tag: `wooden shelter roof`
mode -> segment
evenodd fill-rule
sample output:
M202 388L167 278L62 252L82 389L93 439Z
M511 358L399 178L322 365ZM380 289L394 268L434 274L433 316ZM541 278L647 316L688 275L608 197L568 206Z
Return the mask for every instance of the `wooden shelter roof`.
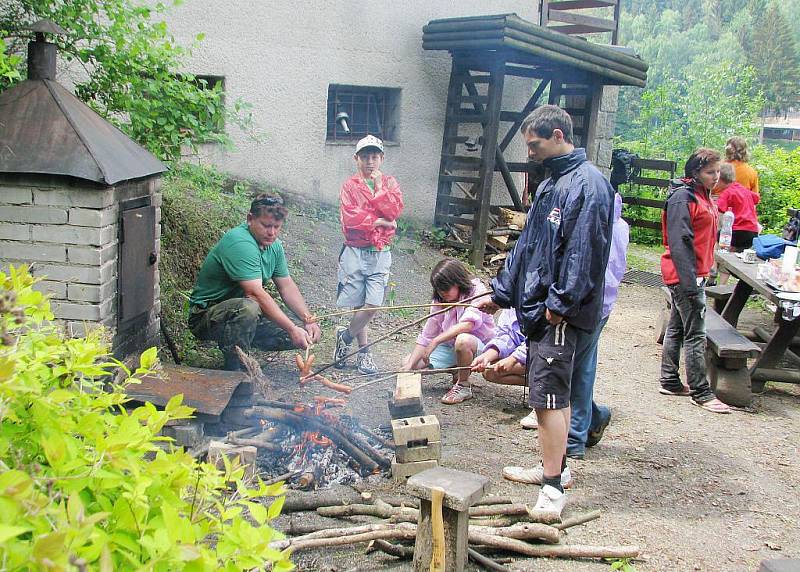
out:
M430 50L468 51L502 51L512 54L516 63L549 67L554 64L567 66L593 74L604 84L645 87L648 65L639 58L625 53L619 48L597 44L578 38L565 35L527 21L514 14L506 14L431 20L423 29L423 49Z

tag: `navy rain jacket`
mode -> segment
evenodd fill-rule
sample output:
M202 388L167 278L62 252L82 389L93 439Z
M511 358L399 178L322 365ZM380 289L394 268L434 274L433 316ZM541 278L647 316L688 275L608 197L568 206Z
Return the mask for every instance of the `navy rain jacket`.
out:
M529 211L525 228L502 269L492 283L494 290L492 298L500 307L515 307L522 332L529 337L538 337L546 324L545 312L546 308L564 317L570 325L586 331L594 331L601 317L604 279L610 248L614 209L614 192L609 182L596 167L587 161L585 149L577 148L569 154L545 160L543 164L551 170L551 176L540 184Z

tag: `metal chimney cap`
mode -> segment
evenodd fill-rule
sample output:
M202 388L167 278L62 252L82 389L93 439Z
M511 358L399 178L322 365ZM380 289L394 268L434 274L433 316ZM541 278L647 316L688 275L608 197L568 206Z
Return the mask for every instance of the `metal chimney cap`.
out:
M34 32L39 33L45 33L61 35L67 35L67 32L57 24L50 20L46 19L42 19L31 25L28 29Z

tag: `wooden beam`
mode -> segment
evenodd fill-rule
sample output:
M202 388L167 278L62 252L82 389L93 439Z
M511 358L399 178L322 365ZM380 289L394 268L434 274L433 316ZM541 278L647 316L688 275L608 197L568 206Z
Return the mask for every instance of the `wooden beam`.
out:
M582 9L617 6L617 0L560 0L553 2L549 2L549 10L565 10Z
M457 98L462 94L462 83L459 78L461 70L455 60L452 62L445 109L445 120L440 157L439 176L435 209L434 224L438 224L439 216L447 211L448 205L443 199L451 194L452 181L447 180L448 170L446 157L454 154L456 150L456 143L451 140L457 135L458 126L446 118L451 115L450 110L458 106Z
M639 219L635 219L627 217L622 217L629 225L635 227L648 228L656 230L661 231L662 227L660 222L650 221Z
M665 202L664 200L653 199L638 197L627 196L623 196L623 203L637 206L641 206L654 208L663 209Z
M517 120L510 128L499 144L500 149L504 151L520 128L525 118L529 114L538 106L538 103L544 91L550 82L550 78L543 78L529 100L521 111Z
M572 25L586 26L590 26L594 28L599 32L609 31L613 32L616 26L614 21L608 19L595 17L582 14L561 11L550 9L547 19L551 22L561 22Z

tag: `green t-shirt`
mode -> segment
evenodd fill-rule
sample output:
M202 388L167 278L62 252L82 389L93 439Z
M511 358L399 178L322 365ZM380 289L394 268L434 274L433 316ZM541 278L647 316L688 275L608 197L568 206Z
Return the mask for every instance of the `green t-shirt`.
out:
M259 279L265 284L274 277L289 277L285 253L280 239L262 249L250 232L246 222L242 224L228 231L211 250L207 256L200 271L193 291L190 298L190 304L204 307L224 300L243 296L243 291L239 284L240 281Z

